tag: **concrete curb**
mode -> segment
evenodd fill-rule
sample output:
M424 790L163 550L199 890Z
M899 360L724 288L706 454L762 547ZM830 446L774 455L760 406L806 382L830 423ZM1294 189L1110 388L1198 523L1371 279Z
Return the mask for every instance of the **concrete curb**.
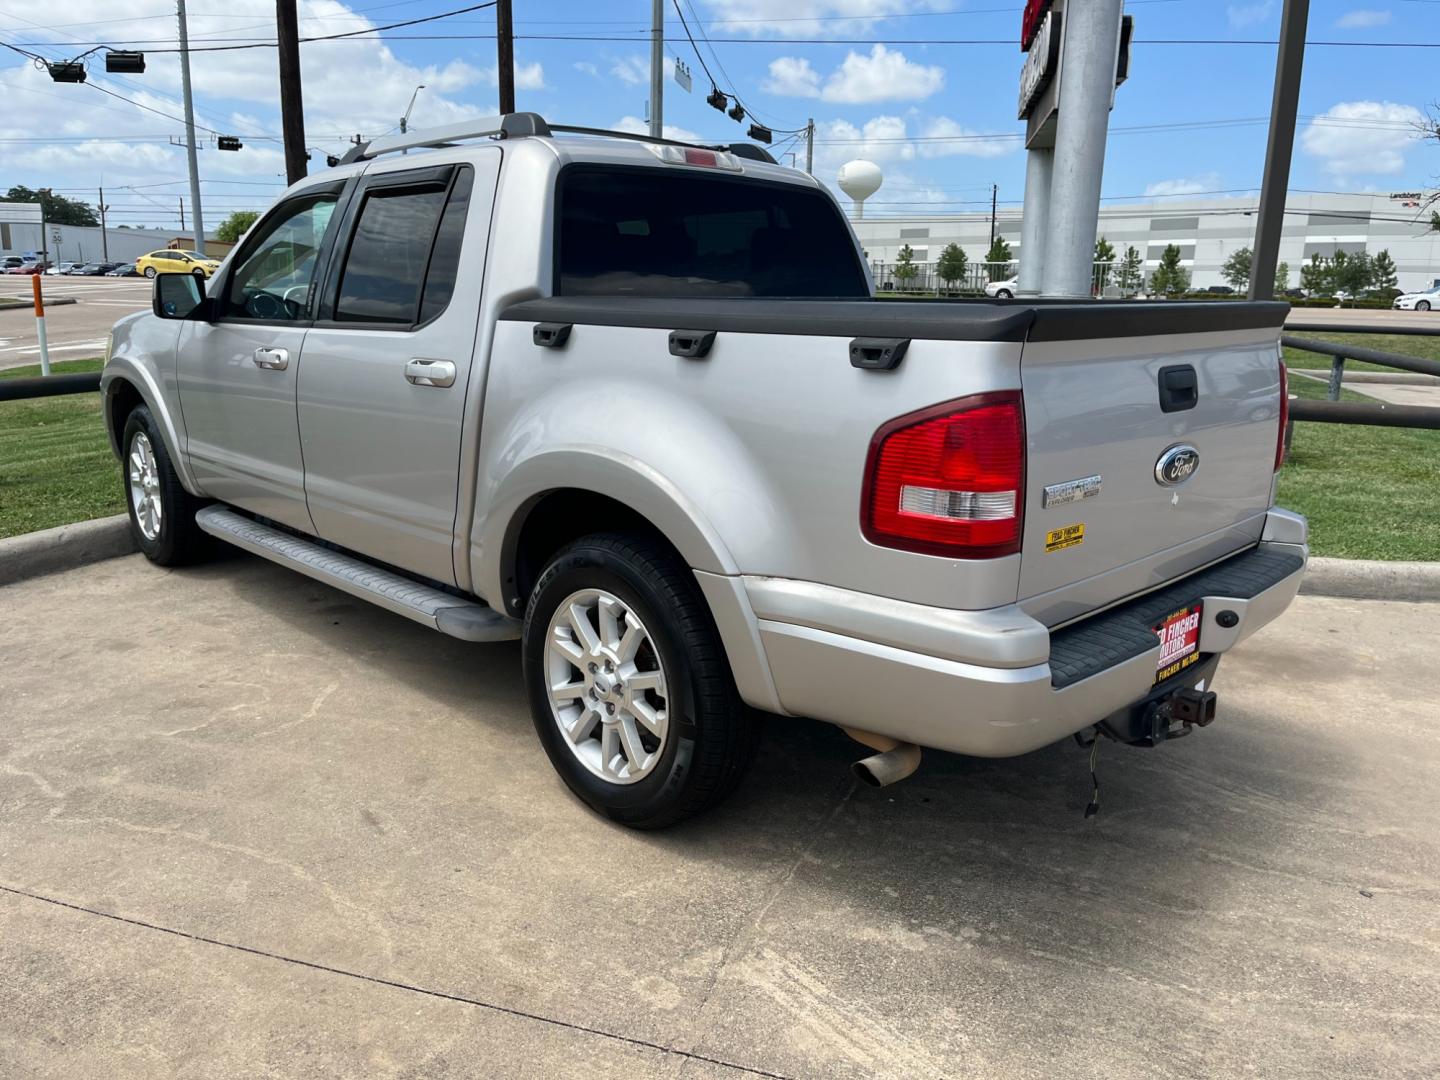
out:
M128 515L121 515L72 524L0 540L0 586L6 585L133 553L137 550L130 528Z
M1433 386L1440 385L1440 377L1432 376L1421 373L1397 372L1353 372L1346 370L1342 381L1344 385L1369 383L1374 384L1413 385ZM1315 369L1298 369L1291 369L1291 373L1323 382L1328 382L1329 372Z
M1402 561L1390 562L1311 557L1300 591L1304 594L1354 599L1440 602L1440 562Z
M74 298L58 298L54 299L45 299L43 305L47 308L57 306L73 305L78 301ZM33 314L33 302L26 300L18 304L0 304L0 311L15 309L21 309L29 311Z

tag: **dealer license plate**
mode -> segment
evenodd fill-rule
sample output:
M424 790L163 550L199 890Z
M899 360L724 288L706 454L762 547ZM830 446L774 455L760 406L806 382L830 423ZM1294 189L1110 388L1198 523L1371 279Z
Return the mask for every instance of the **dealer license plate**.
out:
M1201 657L1198 650L1201 624L1202 605L1198 603L1181 609L1167 617L1156 629L1161 646L1155 679L1157 683L1172 677L1198 661Z

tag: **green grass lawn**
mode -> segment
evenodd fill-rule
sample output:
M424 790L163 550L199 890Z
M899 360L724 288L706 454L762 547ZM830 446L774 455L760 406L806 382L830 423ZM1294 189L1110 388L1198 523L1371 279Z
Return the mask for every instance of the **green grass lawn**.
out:
M1302 332L1298 336L1337 344L1352 345L1426 359L1440 361L1440 336L1326 333ZM1332 357L1289 348L1285 348L1284 356L1287 366L1299 369L1330 369ZM1346 371L1395 372L1400 370L1361 361L1346 360ZM1435 318L1436 328L1440 332L1440 314Z
M12 402L0 402L0 538L122 512L125 508L119 465L109 447L97 394L80 394ZM51 364L56 374L99 371L102 361L98 359L68 360ZM0 371L0 379L40 375L38 366Z
M1296 424L1290 456L1280 474L1279 503L1309 517L1312 553L1323 556L1388 560L1435 560L1440 557L1440 505L1431 495L1440 481L1440 431L1300 422ZM1289 382L1292 394L1303 399L1324 399L1326 384L1297 377ZM1344 389L1341 400L1362 401L1370 399Z

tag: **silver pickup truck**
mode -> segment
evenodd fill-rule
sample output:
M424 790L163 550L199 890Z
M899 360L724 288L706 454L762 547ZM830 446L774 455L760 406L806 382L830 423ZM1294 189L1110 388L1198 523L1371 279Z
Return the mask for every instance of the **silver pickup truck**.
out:
M208 281L176 273L156 278L153 310L115 325L101 387L139 548L161 566L194 561L216 537L468 642L519 639L536 732L560 776L594 809L632 827L660 827L713 805L736 785L753 753L763 713L808 716L839 725L875 751L856 767L873 784L908 776L924 747L984 756L1017 755L1080 733L1151 745L1213 718L1218 657L1282 612L1297 592L1307 556L1305 519L1273 507L1288 401L1277 339L1285 304L877 300L861 249L827 189L753 147L710 148L555 127L528 113L357 146L339 166L290 187Z

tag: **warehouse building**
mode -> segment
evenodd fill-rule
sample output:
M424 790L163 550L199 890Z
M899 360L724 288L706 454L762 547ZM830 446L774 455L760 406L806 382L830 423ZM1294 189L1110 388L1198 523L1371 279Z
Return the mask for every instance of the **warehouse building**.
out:
M1415 188L1367 195L1289 194L1279 259L1290 266L1290 285L1298 288L1300 267L1316 254L1329 258L1338 250L1375 254L1386 249L1397 264L1399 286L1406 291L1428 287L1440 279L1440 234L1430 229L1429 201L1437 192ZM1255 196L1218 198L1165 198L1148 202L1106 203L1101 207L1099 231L1121 255L1132 245L1142 254L1147 280L1170 243L1179 246L1184 267L1192 273L1192 286L1201 289L1224 283L1220 269L1236 250L1253 247L1259 199ZM983 214L887 217L869 217L853 222L880 284L884 285L903 246L909 245L920 271L913 284L934 284L934 264L947 244L958 243L974 266L983 260L990 244L991 215ZM1020 211L1000 210L995 219L995 231L1008 242L1017 265L1022 259Z

